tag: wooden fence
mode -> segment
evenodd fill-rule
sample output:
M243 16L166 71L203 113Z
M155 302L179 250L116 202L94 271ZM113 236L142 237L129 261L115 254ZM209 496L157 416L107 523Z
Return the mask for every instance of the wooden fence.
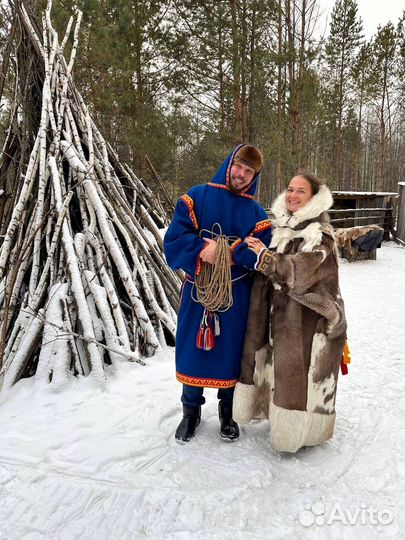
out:
M397 197L397 193L389 192L369 192L333 191L334 205L329 211L331 218L331 222L335 228L345 228L358 226L379 225L384 229L384 239L388 240L393 233L395 222L395 202Z
M331 222L335 228L342 228L355 226L376 224L381 226L385 231L389 232L394 229L394 207L391 205L384 208L368 208L346 209L336 209L332 208L328 211L331 217Z

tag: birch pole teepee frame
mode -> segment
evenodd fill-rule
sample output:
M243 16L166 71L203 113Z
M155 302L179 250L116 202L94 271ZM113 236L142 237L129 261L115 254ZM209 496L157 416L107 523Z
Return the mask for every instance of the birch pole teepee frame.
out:
M118 157L94 124L89 111L74 83L72 73L77 49L81 17L79 10L70 20L61 43L51 21L51 0L42 19L42 36L36 28L36 22L22 0L14 0L22 34L31 45L41 70L42 98L38 128L23 173L13 187L14 204L6 223L0 246L0 388L3 392L21 378L32 375L57 387L64 385L72 375L89 375L102 382L106 375L106 366L124 360L141 362L167 343L174 343L180 279L166 265L162 247L162 233L169 222L166 213L156 196ZM64 49L73 29L73 43L69 59L65 59ZM11 125L3 149L3 155L9 155L12 133Z

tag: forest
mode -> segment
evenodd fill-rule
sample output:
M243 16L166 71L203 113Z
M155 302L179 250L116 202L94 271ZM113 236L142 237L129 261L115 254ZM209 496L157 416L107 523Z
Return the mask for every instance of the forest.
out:
M79 8L83 14L73 77L100 131L123 160L154 189L156 173L174 198L196 183L209 181L218 165L234 145L242 141L258 145L266 157L258 200L267 207L297 168L308 168L325 179L333 190L397 191L397 183L405 179L405 12L399 20L379 27L370 40L366 39L356 0L337 0L326 25L322 2L313 0L61 0L53 4L53 20L59 30L65 28L69 17ZM16 85L16 78L24 74L29 82L30 61L15 55L13 45L20 32L13 2L2 3L0 27L1 73L0 144L4 139L12 111L22 110L36 84ZM34 16L45 9L45 1L29 1ZM7 173L3 165L0 172L0 189L4 189ZM30 126L28 121L22 128L28 138ZM65 48L73 47L70 39Z

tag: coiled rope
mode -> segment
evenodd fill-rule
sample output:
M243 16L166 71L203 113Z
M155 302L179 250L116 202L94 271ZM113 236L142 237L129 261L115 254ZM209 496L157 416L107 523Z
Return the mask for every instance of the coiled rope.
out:
M222 234L222 227L216 222L210 232L206 229L202 229L200 234L205 231L210 233L212 237L216 242L216 247L214 260L213 264L203 262L200 274L196 276L194 282L197 293L197 301L201 304L208 310L212 312L220 312L227 311L233 304L231 265L232 264L229 242L233 239ZM219 234L215 233L216 226L219 230Z

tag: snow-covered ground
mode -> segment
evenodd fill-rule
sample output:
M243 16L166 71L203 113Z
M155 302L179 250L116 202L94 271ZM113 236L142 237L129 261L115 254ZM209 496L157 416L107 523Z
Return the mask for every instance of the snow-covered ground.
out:
M340 378L337 405L337 421L334 438L322 446L302 450L295 455L280 455L270 449L268 443L268 425L265 421L244 427L238 443L227 444L219 439L215 390L208 390L200 432L188 446L175 444L173 434L181 415L179 399L180 385L174 381L174 350L167 350L149 361L146 367L125 363L110 375L105 389L100 389L87 379L73 380L64 392L55 393L30 379L19 382L2 401L0 411L0 540L86 540L185 539L220 540L315 539L405 539L405 250L389 242L379 250L377 260L341 264L341 288L346 304L352 360L349 375Z

